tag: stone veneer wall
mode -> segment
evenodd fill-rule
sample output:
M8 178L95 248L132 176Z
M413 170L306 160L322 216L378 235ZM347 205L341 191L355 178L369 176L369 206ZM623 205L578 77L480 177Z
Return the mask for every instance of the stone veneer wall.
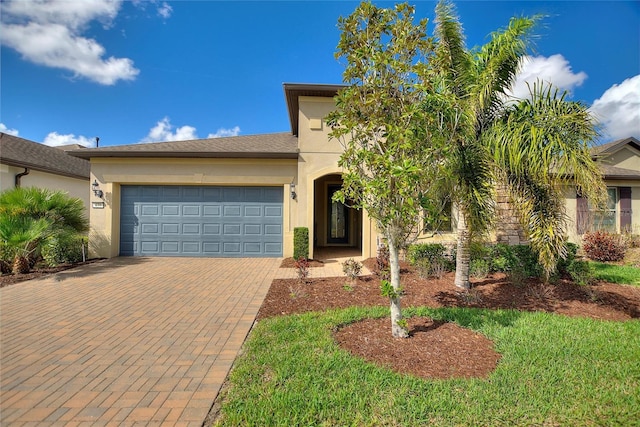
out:
M497 188L497 202L496 211L498 216L498 220L496 228L496 242L512 245L526 244L528 243L524 231L512 209L508 196L504 188Z

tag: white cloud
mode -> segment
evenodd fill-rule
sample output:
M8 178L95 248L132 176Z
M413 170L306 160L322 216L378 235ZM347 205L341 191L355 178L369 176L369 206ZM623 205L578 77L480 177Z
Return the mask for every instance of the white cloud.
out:
M176 128L171 123L169 117L164 117L163 119L157 122L155 126L151 128L147 136L140 141L141 143L179 141L199 139L196 128L192 126L186 125ZM239 135L240 131L240 127L236 126L232 128L220 128L214 133L208 134L207 138L217 138L235 136Z
M172 7L167 3L166 2L162 2L162 3L158 8L158 15L165 19L168 19L173 11Z
M16 136L18 136L19 132L17 129L9 129L4 123L0 123L0 132L11 135Z
M173 11L173 9L167 2L158 0L132 0L132 4L138 8L142 10L146 10L147 6L150 5L157 7L157 14L164 19L168 19L171 15Z
M95 138L90 138L83 136L77 136L73 134L66 134L62 135L54 131L49 133L44 139L43 144L54 147L57 146L61 146L75 144L81 145L87 147L95 147Z
M178 128L173 131L174 127L170 122L169 117L164 117L162 120L158 121L154 127L150 129L149 134L140 142L154 142L179 141L197 139L196 128L191 126L186 125Z
M512 95L519 99L529 98L530 94L527 82L530 84L540 80L552 84L556 87L571 92L575 87L580 86L587 79L587 74L583 72L574 73L568 61L561 54L557 54L549 57L539 56L532 57L527 55L523 61L522 68L518 74L512 89Z
M208 138L216 138L225 137L238 136L240 132L240 127L236 126L230 129L221 128L219 129L214 133L210 133L207 137Z
M614 140L633 136L640 139L640 75L625 79L621 84L615 84L605 91L602 96L594 101L590 110L596 116L603 126L605 135Z
M89 23L96 20L108 27L117 15L121 4L121 0L94 0L72 1L47 0L27 1L13 0L2 2L2 44L14 49L25 59L40 65L68 70L78 77L83 77L104 85L112 85L121 80L134 80L139 73L129 58L105 57L106 52L103 46L93 39L82 36Z

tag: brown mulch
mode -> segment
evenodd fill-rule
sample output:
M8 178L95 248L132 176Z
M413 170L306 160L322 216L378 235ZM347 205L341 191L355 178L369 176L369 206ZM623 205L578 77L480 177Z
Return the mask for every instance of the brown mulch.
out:
M0 275L0 288L29 280L41 278L63 271L83 265L102 261L102 259L93 259L88 261L72 264L63 264L53 267L40 266L33 268L31 272L24 274L15 274L9 273Z
M296 260L292 257L284 258L280 266L280 268L296 268L295 264ZM309 267L322 267L324 266L324 262L320 260L308 259Z
M481 280L474 280L471 291L461 291L453 285L454 273L448 273L441 278L422 278L407 264L402 263L403 307L418 306L437 307L471 307L493 309L516 309L526 311L544 311L568 316L585 317L609 321L624 321L640 318L640 287L600 282L588 287L579 286L566 279L548 285L532 280L518 286L509 282L504 274L495 274ZM464 328L423 318L408 319L410 339L393 339L390 332L389 317L381 319L369 319L351 324L335 333L335 339L343 348L374 363L385 366L402 373L431 378L466 377L485 377L494 369L500 356L495 352L492 342L485 337ZM353 284L345 277L307 279L305 283L295 279L276 279L272 284L258 314L259 319L275 316L353 306L388 306L388 299L380 295L379 278L374 275L361 277ZM363 262L372 272L374 260L370 259Z

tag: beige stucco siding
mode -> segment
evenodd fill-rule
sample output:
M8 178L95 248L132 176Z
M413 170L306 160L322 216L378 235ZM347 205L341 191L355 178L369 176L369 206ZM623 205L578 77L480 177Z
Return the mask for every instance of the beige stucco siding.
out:
M90 214L91 224L90 248L93 256L102 257L113 257L119 254L120 206L120 185L218 185L259 186L282 186L284 193L283 219L284 257L292 255L293 228L298 214L292 206L289 194L289 185L297 180L297 162L294 158L290 160L276 159L205 159L95 158L91 160L92 180L96 178L105 194L102 200L92 195L91 200L95 202L104 202L104 209L92 209Z
M342 174L343 170L337 165L343 149L340 141L329 138L330 130L325 121L326 116L336 107L332 98L326 98L306 97L302 96L299 100L299 146L300 150L298 166L298 180L296 184L299 196L296 201L298 216L298 226L308 227L311 245L309 256L313 257L313 242L322 245L326 244L326 224L324 212L326 212L324 188L316 188L316 181L327 175ZM367 214L363 211L361 228L362 232L362 254L364 258L375 256L377 249L377 233ZM316 200L320 201L318 205L314 205ZM355 232L355 226L350 229Z
M31 169L28 175L21 177L20 183L21 187L37 187L52 190L61 190L66 191L72 197L81 199L88 210L90 195L90 184L88 179L73 178ZM0 191L4 191L8 189L14 188L15 180L16 175L24 172L24 168L11 166L4 164L0 164Z
M610 166L639 171L640 169L640 152L629 146L625 146L613 154L601 159L600 162L605 165Z

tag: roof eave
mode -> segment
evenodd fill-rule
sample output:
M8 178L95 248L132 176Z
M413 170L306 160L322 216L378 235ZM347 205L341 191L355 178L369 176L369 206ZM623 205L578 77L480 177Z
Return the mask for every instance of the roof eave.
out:
M129 151L115 151L72 151L67 153L73 156L86 159L97 158L164 158L239 158L246 159L250 158L257 159L298 159L298 153L296 152L210 152L178 152L174 151L168 152L157 152L139 151L135 152Z
M91 179L89 175L83 175L75 174L59 170L48 168L43 167L39 165L27 162L21 161L11 160L13 159L2 158L1 163L11 166L25 168L42 172L73 178L87 180Z

